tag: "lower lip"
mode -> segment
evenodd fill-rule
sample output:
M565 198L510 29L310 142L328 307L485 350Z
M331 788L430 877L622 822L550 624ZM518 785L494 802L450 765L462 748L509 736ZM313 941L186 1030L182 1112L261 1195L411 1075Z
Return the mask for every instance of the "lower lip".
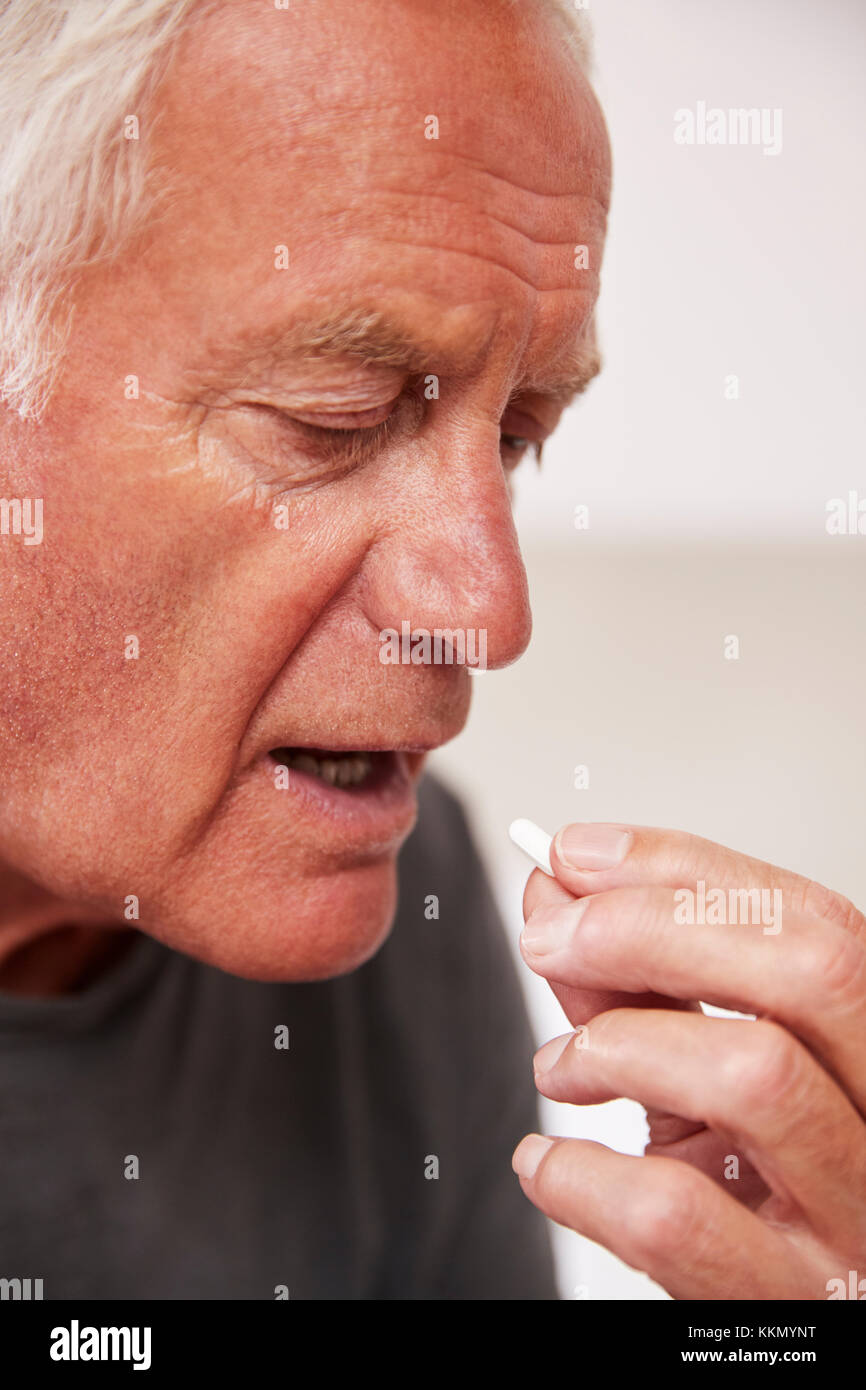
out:
M342 847L354 847L383 852L392 851L406 838L415 823L417 808L412 772L416 771L419 758L402 751L388 751L378 756L372 773L365 783L352 789L333 786L314 775L296 770L278 756L279 749L275 755L267 755L264 761L272 789L277 766L289 766L288 787L278 794L292 798L294 814L317 822L326 835L329 827L338 833Z

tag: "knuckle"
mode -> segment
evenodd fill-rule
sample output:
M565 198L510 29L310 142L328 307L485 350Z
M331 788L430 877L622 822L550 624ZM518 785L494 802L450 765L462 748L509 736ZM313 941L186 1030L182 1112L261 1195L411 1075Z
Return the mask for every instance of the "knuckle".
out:
M652 949L664 931L667 921L672 918L672 894L666 889L642 887L609 890L585 898L578 939L582 951L596 958L619 958L647 948Z
M839 926L855 934L863 932L866 922L863 915L849 899L816 881L805 879L797 883L793 891L793 901L795 910L811 916L815 916Z
M653 943L664 934L666 928L674 923L674 903L673 890L660 887L652 887L639 890L631 890L626 901L632 934L637 944Z
M800 975L814 1001L815 993L828 1007L863 998L866 993L864 982L866 975L866 954L861 944L848 932L838 927L828 927L819 934L811 935L800 944L798 965Z
M667 1165L676 1161L645 1159L647 1166L656 1162L666 1165L653 1171L651 1167L637 1191L625 1201L624 1217L627 1229L628 1262L643 1269L686 1248L693 1255L696 1247L701 1245L706 1224L704 1184L697 1173L685 1164L675 1163L676 1171L668 1171Z
M801 1056L798 1044L785 1029L768 1019L742 1024L743 1036L722 1063L721 1093L728 1105L735 1105L740 1114L774 1112L780 1107L800 1076ZM729 1114L716 1117L721 1123L731 1118Z
M687 832L678 830L665 830L659 839L659 848L663 847L666 858L677 872L690 875L695 868L699 858L698 847L705 844Z
M624 1006L609 1009L597 1014L591 1022L593 1046L595 1050L604 1049L615 1049L628 1031L629 1025L634 1016L634 1010Z
M606 899L611 895L602 893L586 897L581 900L582 906L579 922L579 929L574 942L579 946L581 954L597 956L610 950L611 946L616 944L616 938L611 934Z
M731 852L718 844L685 831L675 830L666 830L659 835L658 850L662 852L668 868L678 880L687 883L699 877L709 881L715 874L722 875Z

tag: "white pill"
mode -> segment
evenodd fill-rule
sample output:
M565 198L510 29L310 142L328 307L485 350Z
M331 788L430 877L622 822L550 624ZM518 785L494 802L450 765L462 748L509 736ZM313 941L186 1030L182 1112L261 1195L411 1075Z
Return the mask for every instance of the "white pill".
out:
M553 876L549 854L553 837L536 824L527 819L522 818L513 821L509 828L509 833L511 840L548 875Z

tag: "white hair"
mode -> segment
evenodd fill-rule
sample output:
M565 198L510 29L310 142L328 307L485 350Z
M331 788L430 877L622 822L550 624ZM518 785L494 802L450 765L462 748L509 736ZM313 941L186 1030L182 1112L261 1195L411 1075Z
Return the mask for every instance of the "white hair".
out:
M70 326L69 290L84 267L115 254L148 211L154 191L146 180L148 149L146 111L176 37L188 16L209 0L0 0L0 397L23 418L39 418L47 403ZM559 19L568 21L567 38L581 66L589 67L589 39L583 11L567 0L545 0ZM127 122L131 116L139 121L138 131Z

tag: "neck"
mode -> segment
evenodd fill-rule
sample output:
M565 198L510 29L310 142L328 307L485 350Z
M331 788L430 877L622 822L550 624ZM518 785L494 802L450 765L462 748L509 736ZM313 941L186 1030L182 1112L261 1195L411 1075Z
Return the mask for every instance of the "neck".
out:
M85 988L126 951L133 941L133 934L122 924L96 920L77 907L62 901L31 882L11 873L0 873L0 992L23 997L53 997L73 994Z

